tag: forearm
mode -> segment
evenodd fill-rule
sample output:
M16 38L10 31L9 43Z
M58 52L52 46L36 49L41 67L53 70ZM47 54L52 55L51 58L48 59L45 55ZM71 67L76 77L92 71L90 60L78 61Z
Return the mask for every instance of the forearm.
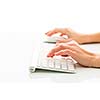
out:
M81 43L87 43L100 42L100 33L96 33L92 34L88 34L80 36L79 41Z

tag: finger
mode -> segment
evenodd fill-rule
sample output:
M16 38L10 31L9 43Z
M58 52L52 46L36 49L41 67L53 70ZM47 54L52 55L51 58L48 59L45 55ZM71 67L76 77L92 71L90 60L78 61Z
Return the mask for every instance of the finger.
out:
M56 56L63 55L68 55L71 54L68 52L72 52L72 50L66 49L64 50L62 50L55 53ZM75 52L74 50L73 52ZM69 54L68 54L68 53L69 53Z
M50 31L44 34L48 35L46 36L51 36L59 32L60 30L56 28L56 29Z
M70 56L73 58L73 59L77 61L78 56L76 55L78 55L77 52L67 49L63 50L62 50L56 53L55 56L67 56L65 55Z
M56 54L54 53L58 51L61 50L61 48L57 46L58 47L53 48L48 54L47 57L52 57Z
M66 49L70 47L68 46L72 47L71 46L74 48L77 48L75 47L79 48L80 47L77 43L70 39L69 41L68 39L66 43L66 40L62 40L56 43L56 46L60 46L61 45L65 47L63 48L67 48Z
M66 40L64 39L60 39L62 40L57 40L56 45L56 46L62 43L66 43Z
M59 35L62 36L66 34L62 33Z
M70 44L60 43L60 45L59 45L54 48L48 53L47 57L51 57L55 55L55 53L65 49L67 49L78 52L79 54L79 50L74 46L73 47L73 43L71 47L71 44L69 45Z
M66 43L62 43L57 46L60 46L62 48L67 49L74 51L78 53L81 53L82 51L80 46L73 42L68 43L70 42ZM63 50L64 49L62 49L62 50Z
M65 39L57 40L56 44L58 45L58 44L62 43L66 43L72 41L72 39L70 37L69 39Z
M55 53L66 48L62 47L63 46L57 46L51 50L48 54L47 57L52 57L56 54Z

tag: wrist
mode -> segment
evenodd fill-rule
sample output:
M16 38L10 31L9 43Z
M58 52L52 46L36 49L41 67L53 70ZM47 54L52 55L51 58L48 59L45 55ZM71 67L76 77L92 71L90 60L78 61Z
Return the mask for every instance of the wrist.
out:
M88 43L91 41L89 36L84 34L80 34L78 37L77 36L75 40L79 43L79 44Z
M82 34L79 39L80 39L80 43L94 43L92 42L96 43L94 42L100 42L100 33L93 33L95 34L91 33L93 34Z
M96 55L95 56L93 59L93 67L100 67L100 54Z
M86 34L81 34L79 37L79 43L81 44L85 43L89 43L93 42L94 37L92 35Z

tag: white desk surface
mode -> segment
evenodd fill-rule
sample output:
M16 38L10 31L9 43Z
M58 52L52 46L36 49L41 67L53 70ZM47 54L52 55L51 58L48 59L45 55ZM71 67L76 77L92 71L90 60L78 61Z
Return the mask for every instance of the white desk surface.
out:
M75 74L70 74L55 72L47 72L43 71L34 73L35 74L30 74L29 72L29 68L32 58L32 54L36 45L34 47L33 38L33 33L9 33L3 33L1 37L0 38L0 81L6 81L20 82L18 81L24 82L22 81L29 82L57 82L61 83L74 82L78 82L95 81L100 81L100 69L92 68L84 68L80 66L77 66L77 73ZM100 44L88 44L86 45L82 45L82 47L90 51L99 53L100 51ZM23 35L23 34L24 34L24 38Z

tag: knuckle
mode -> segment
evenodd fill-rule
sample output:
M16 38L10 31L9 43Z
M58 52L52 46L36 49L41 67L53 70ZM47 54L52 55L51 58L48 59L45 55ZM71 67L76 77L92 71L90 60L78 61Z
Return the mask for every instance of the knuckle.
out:
M54 31L58 31L58 28L54 28Z
M61 48L64 48L65 47L64 44L60 43L62 44L59 44L60 49Z

